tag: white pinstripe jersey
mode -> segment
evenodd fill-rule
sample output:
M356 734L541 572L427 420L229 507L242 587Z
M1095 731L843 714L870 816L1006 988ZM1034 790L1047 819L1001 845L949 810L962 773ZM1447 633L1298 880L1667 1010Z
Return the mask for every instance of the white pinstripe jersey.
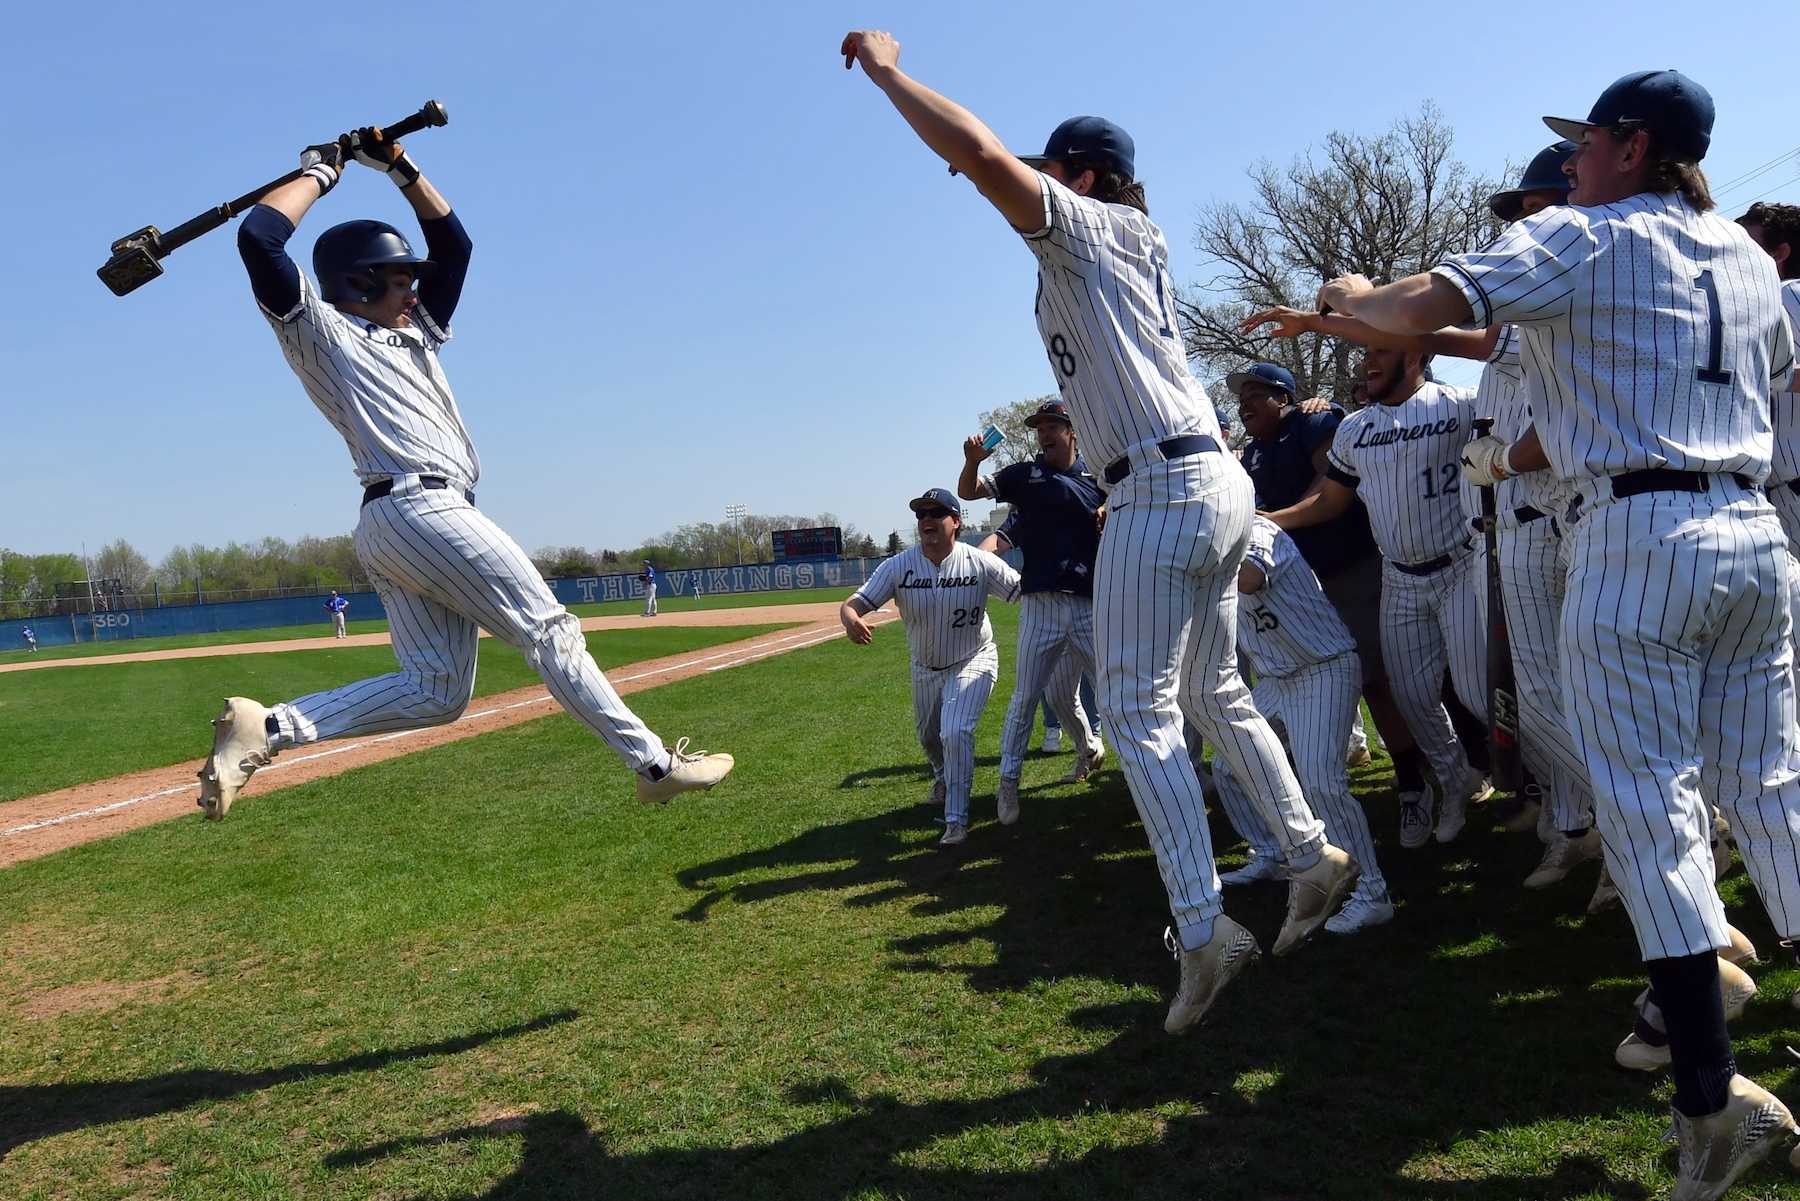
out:
M1185 433L1207 434L1223 442L1212 405L1190 373L1174 307L1166 244L1161 230L1137 209L1083 197L1040 172L1044 211L1042 229L1024 235L1039 264L1035 316L1063 399L1067 405L1085 458L1099 472L1132 449Z
M315 405L346 440L357 475L364 485L404 474L439 475L471 488L479 481L479 461L436 353L451 335L436 324L420 305L412 310L413 326L392 330L344 313L320 299L302 271L300 300L288 314L266 313L290 365Z
M1774 389L1771 394L1772 421L1774 444L1771 483L1783 483L1800 478L1800 371L1790 378L1790 390ZM1800 337L1800 278L1783 281L1781 292L1784 310L1789 324L1791 337Z
M1256 515L1249 534L1245 562L1258 568L1266 578L1263 588L1254 593L1239 592L1238 646L1259 677L1280 678L1355 649L1354 640L1291 537L1268 519Z
M1003 559L961 541L953 547L941 565L934 565L917 545L882 562L854 595L873 609L893 598L904 622L912 665L937 670L956 665L994 643L985 603L990 596L1017 603L1020 593L1020 577Z
M1355 488L1369 511L1372 532L1384 558L1402 563L1417 563L1439 557L1460 546L1470 535L1460 497L1461 451L1472 435L1475 391L1427 381L1401 404L1372 403L1346 417L1337 429L1328 456L1330 465Z
M1503 327L1478 384L1475 404L1478 415L1494 419L1493 435L1510 444L1524 435L1533 425L1533 415L1525 386L1518 327L1508 324ZM1561 516L1571 496L1569 488L1550 470L1540 470L1510 477L1496 487L1496 502L1503 526L1515 523L1509 516L1518 507L1532 507L1545 514Z
M1520 326L1528 399L1555 473L1571 480L1659 467L1703 473L1740 473L1761 481L1769 474L1772 451L1769 393L1792 368L1793 339L1782 316L1775 265L1737 224L1712 213L1699 214L1677 194L1642 193L1608 206L1558 206L1517 221L1484 251L1449 257L1433 271L1460 288L1472 308L1472 328L1509 320Z

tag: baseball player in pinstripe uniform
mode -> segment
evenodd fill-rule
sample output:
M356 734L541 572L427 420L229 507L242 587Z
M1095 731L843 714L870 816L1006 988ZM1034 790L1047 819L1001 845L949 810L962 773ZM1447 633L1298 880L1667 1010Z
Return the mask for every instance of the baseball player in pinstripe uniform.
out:
M1329 933L1349 933L1391 921L1394 911L1377 860L1367 817L1351 792L1344 750L1352 726L1358 721L1363 677L1353 638L1291 537L1265 517L1254 518L1246 552L1238 573L1238 646L1257 679L1251 695L1258 711L1284 731L1298 779L1324 821L1329 840L1346 848L1362 867L1361 879L1343 909L1324 924ZM1278 854L1272 836L1226 760L1220 757L1214 777L1222 805L1235 829L1263 855Z
M1775 390L1771 398L1774 447L1768 493L1781 521L1792 553L1800 557L1800 372L1796 373L1788 390ZM1750 237L1772 257L1781 278L1783 306L1794 335L1800 339L1800 206L1757 202L1738 220ZM1800 616L1800 591L1790 593L1790 608ZM1795 572L1795 589L1800 590L1800 571ZM1796 653L1796 671L1800 673L1800 652ZM1800 1008L1800 991L1793 996Z
M1253 512L1252 487L1240 464L1222 445L1213 407L1190 374L1176 324L1166 242L1148 214L1129 136L1111 122L1092 117L1071 118L1053 132L1042 155L1015 157L977 117L899 71L897 41L883 32L851 32L841 45L847 68L859 63L927 146L972 182L1024 239L1039 265L1035 311L1040 334L1084 452L1099 466L1108 494L1108 527L1097 559L1094 621L1101 711L1170 896L1174 925L1164 939L1179 964L1181 981L1164 1026L1174 1034L1190 1028L1258 949L1252 934L1223 913L1200 785L1185 749L1184 713L1247 784L1280 834L1292 875L1286 923L1273 948L1280 955L1305 942L1351 892L1359 869L1347 853L1325 841L1323 825L1307 806L1277 738L1255 709L1235 663L1236 579Z
M1336 518L1359 496L1369 510L1371 528L1384 558L1381 641L1394 700L1436 777L1442 798L1435 831L1438 842L1452 842L1464 828L1467 803L1488 790L1465 756L1440 698L1446 660L1459 698L1472 713L1486 715L1483 590L1476 585L1474 542L1459 505L1460 453L1474 419L1473 393L1426 380L1427 354L1370 348L1364 354L1363 374L1371 404L1345 418L1334 434L1327 473L1316 491L1267 516L1284 529L1303 528ZM1400 844L1421 847L1433 834L1432 796L1401 793Z
M1730 815L1748 871L1779 933L1792 938L1800 920L1800 748L1787 599L1794 567L1778 517L1759 485L1772 470L1771 389L1786 388L1795 355L1774 265L1739 226L1716 215L1700 162L1709 144L1714 105L1703 88L1673 70L1625 75L1603 92L1585 121L1546 119L1554 131L1579 143L1566 168L1574 182L1569 204L1521 219L1489 247L1380 289L1355 276L1328 284L1320 301L1379 328L1401 333L1512 322L1519 328L1535 429L1515 444L1470 446L1469 460L1497 478L1547 463L1573 490L1562 649L1568 722L1588 769L1609 868L1634 925L1672 1057L1679 1200L1720 1197L1746 1168L1795 1136L1794 1118L1777 1098L1735 1071L1716 952L1731 941L1713 879L1708 795Z
M1020 576L999 557L958 540L963 518L960 503L947 489L935 488L908 503L917 517L919 544L883 561L864 584L841 606L840 617L850 641L867 646L874 634L863 618L893 598L905 626L910 659L915 725L934 774L933 796L943 795L945 827L942 846L966 842L975 758L975 730L997 678L998 657L986 608L990 596L1015 603L1020 597Z
M1040 452L1032 461L1013 464L992 475L979 474L980 464L993 453L978 435L966 439L958 495L965 500L991 498L1013 506L1016 520L1008 540L1024 553L1015 683L1004 726L997 805L999 822L1010 825L1018 819L1020 779L1040 691L1053 681L1058 686L1047 695L1064 729L1072 732L1078 755L1062 782L1074 783L1090 775L1105 753L1076 697L1081 675L1094 673L1092 587L1099 533L1096 514L1105 501L1099 485L1080 457L1065 404L1047 400L1025 421L1038 437Z
M343 161L336 143L309 149L307 173L268 192L242 221L238 244L258 303L311 400L344 438L364 491L355 548L388 615L399 671L268 707L246 698L230 698L215 725L214 749L200 771L200 804L210 818L221 819L251 774L282 749L327 739L439 724L457 719L473 694L478 636L482 627L521 651L565 709L601 738L636 772L639 800L660 802L688 789L711 788L732 768L731 756L687 754L685 738L669 749L622 702L588 652L579 622L557 602L526 554L473 504L480 463L438 359L464 282L471 244L449 205L400 148L367 128L352 137L357 159L397 184L420 220L431 258L419 258L397 230L376 221L353 221L326 230L314 248L317 289L290 259L285 245L310 207L337 183Z

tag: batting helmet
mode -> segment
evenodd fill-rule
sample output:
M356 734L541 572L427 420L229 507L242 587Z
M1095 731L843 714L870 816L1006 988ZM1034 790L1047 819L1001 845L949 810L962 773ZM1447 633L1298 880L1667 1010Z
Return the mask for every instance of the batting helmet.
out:
M1494 193L1489 199L1489 208L1500 220L1508 222L1517 220L1522 214L1522 199L1525 193L1535 191L1558 191L1566 195L1571 189L1571 182L1562 168L1576 149L1575 143L1565 140L1553 144L1539 152L1529 163L1516 187Z
M367 303L379 297L386 289L386 284L378 280L372 268L389 265L409 265L421 274L432 266L428 260L416 255L405 237L391 225L376 220L356 220L333 226L318 237L313 250L313 264L323 299L331 303L350 301Z

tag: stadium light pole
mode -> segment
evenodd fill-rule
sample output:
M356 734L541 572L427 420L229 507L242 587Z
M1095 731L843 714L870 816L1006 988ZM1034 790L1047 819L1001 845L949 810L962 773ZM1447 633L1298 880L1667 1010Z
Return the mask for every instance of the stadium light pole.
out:
M736 531L737 555L737 563L742 564L741 521L746 512L746 507L742 504L732 504L727 506L725 510L727 517L734 520Z

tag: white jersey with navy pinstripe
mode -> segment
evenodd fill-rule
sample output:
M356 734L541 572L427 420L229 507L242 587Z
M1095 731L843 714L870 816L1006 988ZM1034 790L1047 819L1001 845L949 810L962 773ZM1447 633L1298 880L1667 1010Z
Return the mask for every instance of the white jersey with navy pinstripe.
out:
M342 312L320 299L311 282L300 273L301 296L291 313L267 315L290 365L314 403L347 442L358 478L365 484L409 474L442 476L472 489L479 480L479 461L438 358L438 350L450 337L421 306L412 310L413 326L393 330Z
M1533 425L1533 416L1525 386L1518 327L1509 323L1503 326L1478 383L1475 407L1479 416L1493 419L1492 435L1507 443L1517 442ZM1561 514L1566 507L1571 493L1552 471L1542 470L1512 476L1498 483L1495 500L1503 523L1511 523L1511 514L1520 507L1533 508L1544 514Z
M1737 224L1714 213L1698 213L1677 194L1645 193L1599 207L1560 206L1520 219L1482 251L1449 257L1433 271L1459 288L1471 306L1473 328L1509 321L1520 325L1528 397L1546 453L1557 475L1576 480L1659 467L1702 473L1738 473L1760 481L1769 475L1772 447L1769 389L1787 377L1794 359L1792 336L1782 315L1774 263Z
M1369 512L1372 532L1382 553L1388 560L1411 564L1434 559L1462 546L1470 536L1460 500L1461 452L1471 436L1475 392L1428 381L1400 404L1373 403L1347 416L1337 429L1327 459L1340 475L1356 480L1353 485Z
M1244 562L1259 569L1264 577L1264 587L1253 593L1239 592L1238 644L1241 651L1248 657L1258 677L1285 677L1306 667L1354 651L1354 640L1290 536L1268 519L1256 515L1250 531Z
M1069 409L1085 457L1098 471L1134 449L1182 434L1207 434L1223 442L1213 407L1190 373L1174 307L1166 243L1160 229L1136 208L1082 197L1048 176L1039 174L1044 203L1042 228L1024 235L1040 266L1035 315L1061 394Z
M990 596L1016 603L1020 594L1020 576L1002 559L961 541L952 548L941 565L934 565L918 545L883 561L854 596L874 610L893 598L903 620L913 666L937 670L957 665L994 643L985 604Z
M1771 483L1783 483L1800 478L1800 370L1790 378L1790 390L1773 389L1771 396L1774 447ZM1800 338L1800 278L1784 281L1781 290L1783 305L1792 337Z

